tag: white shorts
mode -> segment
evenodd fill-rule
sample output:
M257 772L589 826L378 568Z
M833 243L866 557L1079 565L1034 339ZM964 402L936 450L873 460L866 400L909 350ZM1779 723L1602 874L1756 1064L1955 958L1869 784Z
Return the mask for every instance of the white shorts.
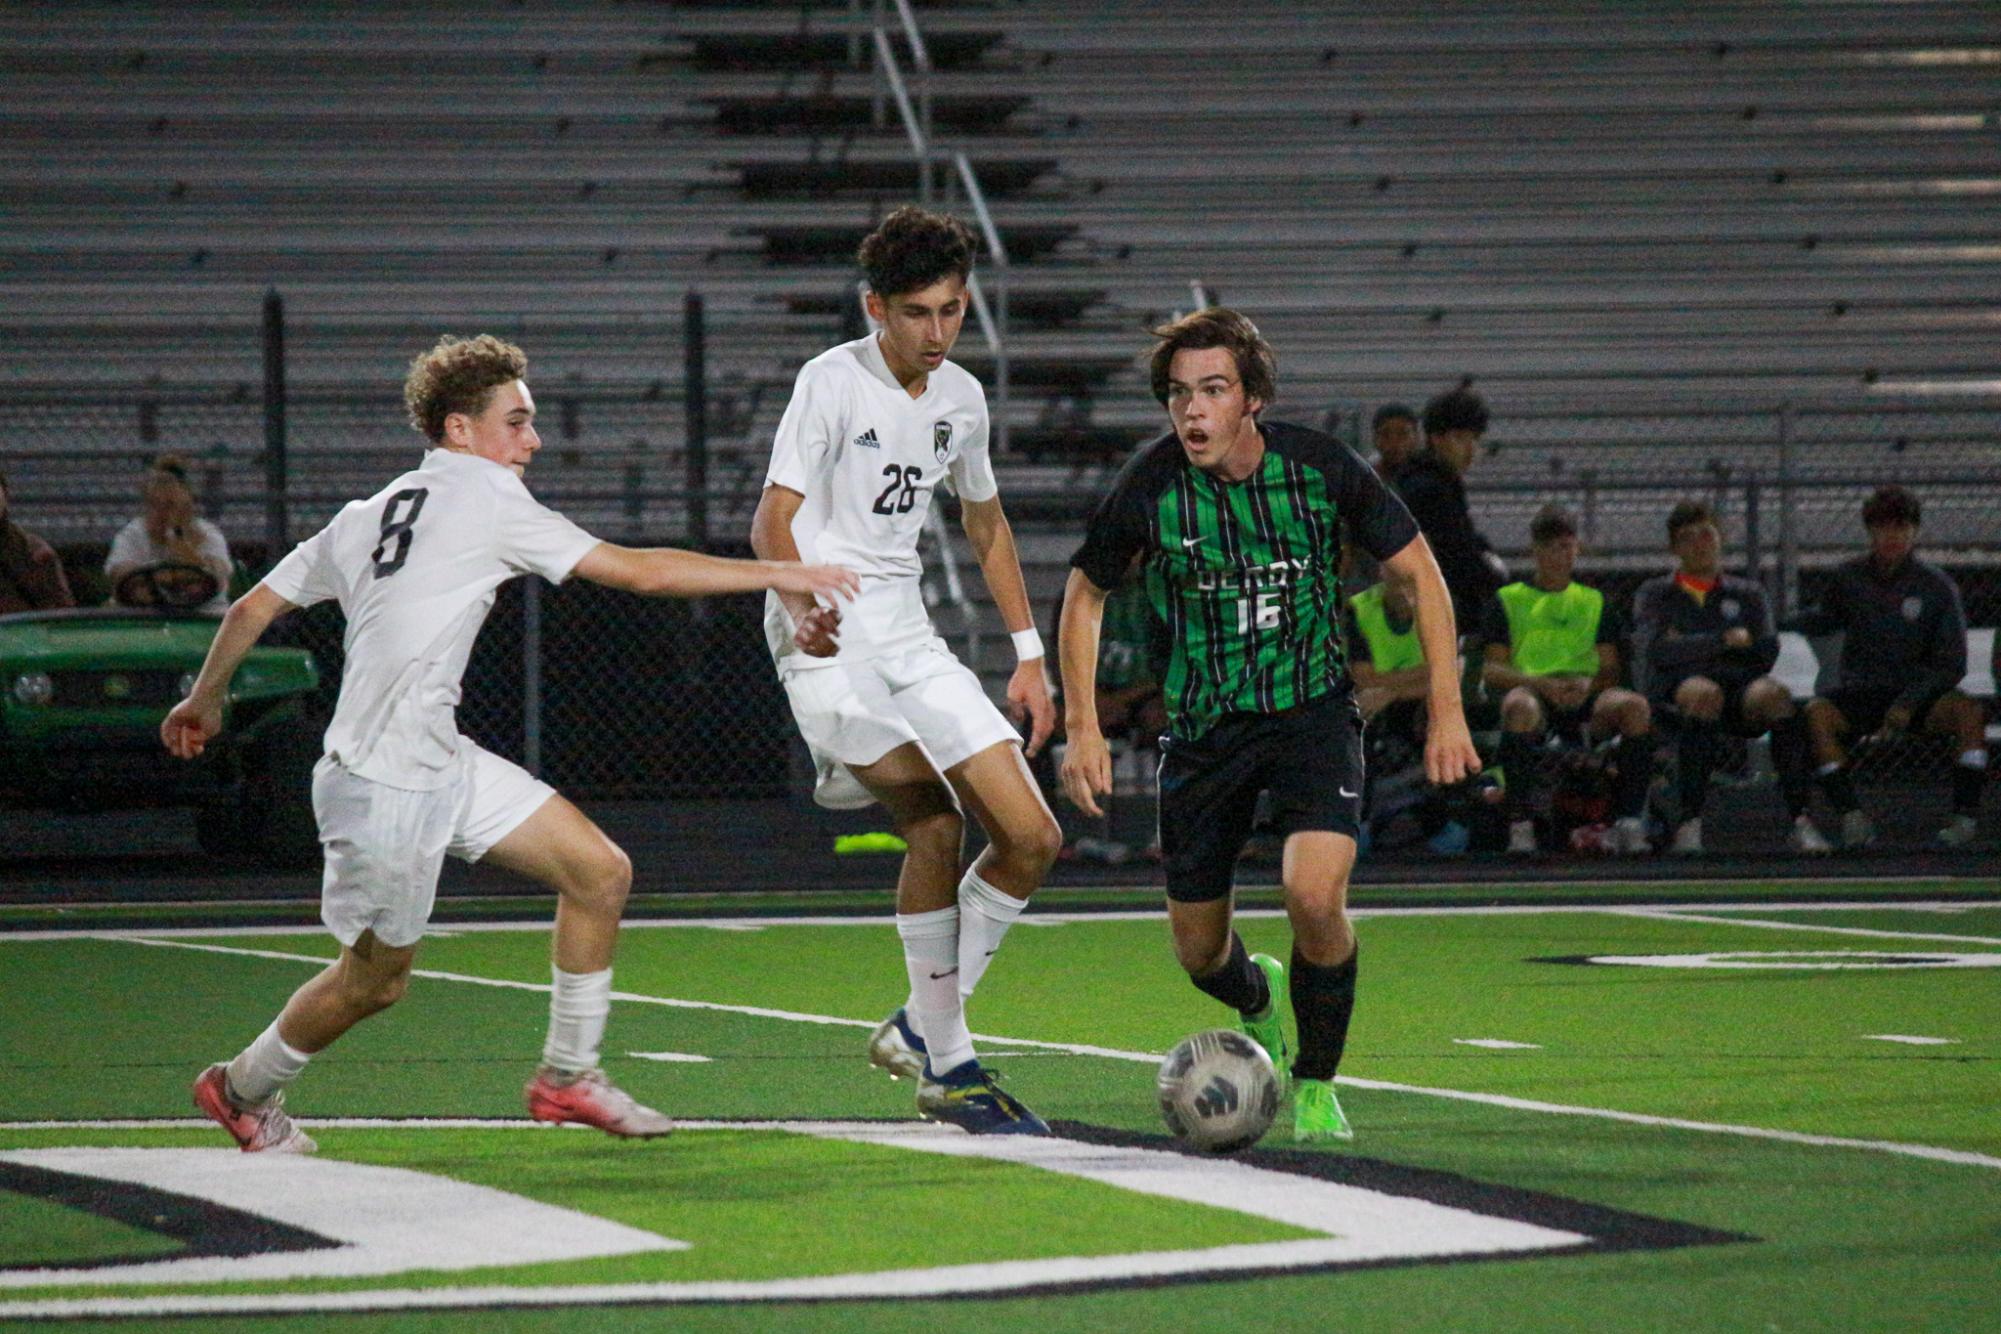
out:
M431 915L439 873L446 854L475 863L554 795L554 790L513 763L460 738L459 772L452 782L435 790L416 791L387 786L351 773L327 756L314 769L313 799L324 856L321 919L343 946L352 946L366 930L387 945L399 948L417 944Z
M957 660L941 638L935 638L908 650L829 665L782 671L780 675L796 721L814 759L817 775L815 802L832 809L858 809L874 800L845 767L871 764L902 744L918 742L940 774L1001 741L1019 742L1020 734L988 697L977 676Z

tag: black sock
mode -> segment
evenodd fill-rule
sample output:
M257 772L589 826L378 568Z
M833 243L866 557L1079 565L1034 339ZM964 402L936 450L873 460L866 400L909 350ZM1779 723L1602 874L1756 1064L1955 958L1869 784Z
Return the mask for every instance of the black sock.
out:
M1795 820L1805 812L1810 799L1812 780L1805 722L1801 715L1796 714L1774 721L1770 734L1771 755L1789 817Z
M1976 768L1956 762L1953 767L1953 806L1956 814L1977 815L1980 809L1986 775L1984 768Z
M1338 965L1322 966L1307 962L1295 945L1291 957L1290 993L1298 1034L1299 1049L1292 1072L1296 1079L1332 1079L1343 1055L1355 998L1358 950Z
M1715 767L1718 733L1717 725L1711 720L1687 719L1683 722L1678 748L1678 787L1680 818L1686 820L1701 817L1705 806L1710 778Z
M1844 766L1819 775L1818 780L1820 787L1837 813L1844 814L1859 809L1859 802L1854 792L1848 769Z
M1252 963L1240 937L1233 930L1230 954L1223 964L1207 974L1190 976L1196 988L1243 1014L1259 1014L1271 1004L1270 983L1263 970Z
M1533 818L1541 778L1543 752L1535 733L1504 732L1499 743L1498 761L1505 774L1506 788L1504 807L1511 822Z
M1615 796L1615 815L1620 818L1637 818L1645 815L1653 771L1654 736L1649 733L1636 736L1622 736L1619 741L1617 760L1618 768Z

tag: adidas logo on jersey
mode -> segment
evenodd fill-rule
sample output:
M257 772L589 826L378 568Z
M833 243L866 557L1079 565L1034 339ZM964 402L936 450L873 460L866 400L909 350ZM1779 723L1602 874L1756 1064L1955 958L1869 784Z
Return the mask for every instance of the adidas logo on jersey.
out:
M856 437L853 443L857 447L880 448L880 443L873 428L869 428L860 435Z

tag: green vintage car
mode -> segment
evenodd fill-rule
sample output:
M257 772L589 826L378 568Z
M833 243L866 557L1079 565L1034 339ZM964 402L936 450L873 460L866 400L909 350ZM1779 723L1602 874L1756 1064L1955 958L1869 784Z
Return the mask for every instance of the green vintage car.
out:
M222 856L254 856L278 865L309 865L319 856L310 792L312 767L320 754L320 731L307 712L320 677L313 655L302 649L263 647L252 650L233 680L224 733L195 761L175 760L164 748L158 731L167 711L187 693L221 622L221 617L162 605L19 613L0 617L0 804L37 809L99 811L166 806L192 807L197 836L204 850Z

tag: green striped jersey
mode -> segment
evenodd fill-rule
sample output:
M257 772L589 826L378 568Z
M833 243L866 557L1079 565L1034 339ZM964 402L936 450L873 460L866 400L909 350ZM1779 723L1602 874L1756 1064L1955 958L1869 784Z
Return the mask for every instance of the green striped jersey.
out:
M1329 436L1301 427L1271 421L1260 425L1267 448L1254 473L1240 482L1224 482L1192 466L1172 432L1142 448L1127 462L1095 512L1072 565L1101 589L1118 587L1138 564L1156 609L1169 628L1172 650L1164 687L1171 734L1193 740L1227 713L1277 713L1348 687L1339 576L1343 532L1378 561L1389 558L1418 536L1418 529L1402 503L1355 453Z

